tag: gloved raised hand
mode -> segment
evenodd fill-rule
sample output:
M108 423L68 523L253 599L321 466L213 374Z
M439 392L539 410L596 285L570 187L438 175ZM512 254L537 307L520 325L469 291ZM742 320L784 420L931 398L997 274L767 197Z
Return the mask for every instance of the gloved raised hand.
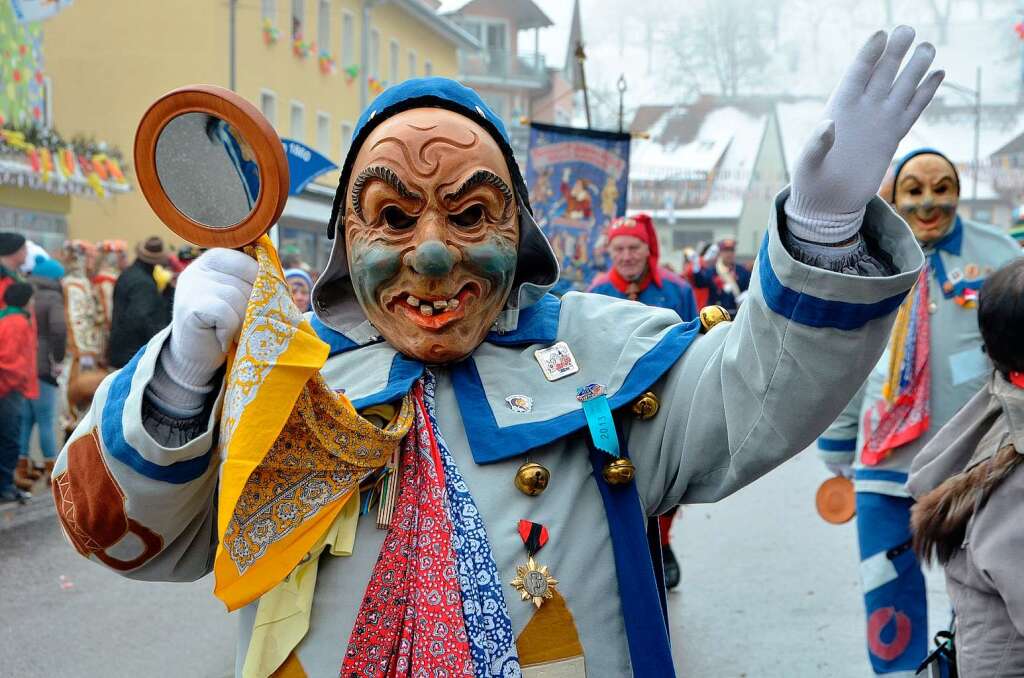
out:
M161 402L180 410L188 410L202 404L206 393L213 389L211 380L219 367L225 362L227 352L241 327L259 266L254 259L239 251L217 248L205 252L180 274L176 288L170 338L160 355L160 365L171 383L158 374L151 386Z
M789 229L796 237L817 243L836 244L849 240L859 231L866 205L876 193L900 142L932 98L945 73L937 70L924 77L934 58L935 48L926 42L918 45L906 66L896 77L902 61L914 39L914 29L899 25L887 39L884 30L874 34L860 50L826 105L823 116L804 148L793 172L791 194L784 205Z

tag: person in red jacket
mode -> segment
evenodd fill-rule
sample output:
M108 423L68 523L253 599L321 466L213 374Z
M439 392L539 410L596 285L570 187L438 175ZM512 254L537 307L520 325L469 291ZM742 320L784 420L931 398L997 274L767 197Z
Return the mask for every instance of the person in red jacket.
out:
M14 473L20 450L21 417L24 400L38 398L38 392L36 332L32 318L32 302L33 288L29 283L15 282L8 285L3 293L4 308L0 308L0 504L15 502L22 503L31 496L14 485Z
M28 251L26 238L17 232L1 231L0 236L0 297L8 286L16 282L25 282L19 268L25 263ZM0 303L0 309L4 305Z

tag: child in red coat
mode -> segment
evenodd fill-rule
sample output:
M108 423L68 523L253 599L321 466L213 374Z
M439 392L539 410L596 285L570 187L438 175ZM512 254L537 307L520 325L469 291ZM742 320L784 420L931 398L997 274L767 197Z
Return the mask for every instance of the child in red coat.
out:
M0 504L14 502L23 503L30 495L14 485L14 472L20 450L21 413L24 399L38 398L38 383L36 359L36 332L32 318L32 286L27 283L17 282L8 286L3 293L4 308L0 308Z

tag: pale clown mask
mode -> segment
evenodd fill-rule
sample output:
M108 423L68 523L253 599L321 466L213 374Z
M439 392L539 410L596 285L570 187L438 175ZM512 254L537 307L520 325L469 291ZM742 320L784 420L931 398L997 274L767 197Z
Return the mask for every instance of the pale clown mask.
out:
M907 222L920 244L932 243L942 238L951 228L956 215L959 198L959 182L955 167L942 155L927 152L913 156L900 166L895 181L894 193L896 209Z
M519 208L505 156L495 139L477 123L453 111L436 108L414 108L394 115L376 126L362 144L353 164L345 195L344 236L352 287L365 316L387 342L404 354L426 363L447 363L468 356L485 338L509 298L516 272L519 237Z

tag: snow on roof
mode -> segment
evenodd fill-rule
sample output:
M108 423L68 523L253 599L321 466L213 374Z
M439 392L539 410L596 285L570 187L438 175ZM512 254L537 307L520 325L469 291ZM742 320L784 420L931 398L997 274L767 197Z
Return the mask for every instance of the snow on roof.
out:
M695 114L691 108L675 107L665 112L649 129L650 139L633 139L630 156L630 180L661 179L700 179L714 172L710 196L705 205L690 208L682 207L674 208L675 218L738 218L742 209L744 195L751 183L753 171L768 120L767 113L754 113L729 104L709 108L696 122L700 124L692 138L680 137L680 133L685 134Z
M440 6L437 8L437 12L442 15L457 12L474 0L441 0Z

